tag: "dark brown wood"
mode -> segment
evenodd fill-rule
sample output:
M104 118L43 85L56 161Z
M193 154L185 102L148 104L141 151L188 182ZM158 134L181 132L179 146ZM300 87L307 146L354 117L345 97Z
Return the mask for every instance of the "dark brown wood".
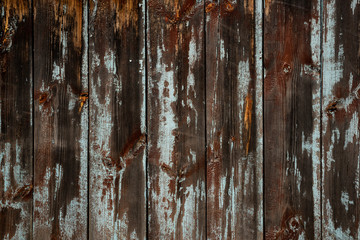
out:
M205 106L204 43L204 6L202 1L188 0L173 1L149 0L148 5L147 43L148 49L148 135L149 146L148 165L148 202L149 224L148 235L149 239L206 239L205 227L206 223L205 214L206 207L205 202Z
M34 126L35 167L34 172L35 179L34 194L34 239L87 239L87 167L88 163L87 148L88 119L87 108L87 98L88 94L87 77L86 41L87 37L83 35L83 20L83 9L85 16L87 12L86 1L80 1L40 0L34 0L34 108L35 113Z
M207 18L206 27L206 71L207 147L208 156L207 163L207 238L212 239L263 239L262 182L262 63L261 59L262 47L262 1L247 0L243 1L225 1L208 2L205 8Z
M264 178L265 224L266 239L320 239L321 230L320 205L320 53L320 2L316 0L283 0L279 1L267 0L265 4L264 27L264 68L265 73L264 88L264 164L265 174Z
M89 199L90 203L89 222L90 239L145 239L146 233L146 159L145 72L145 27L145 2L141 0L112 1L104 0L90 1L90 35L89 46L90 80L90 178L90 188Z
M32 231L32 206L33 174L32 161L33 143L32 118L33 114L32 109L32 57L31 53L32 49L32 35L31 2L23 0L6 0L0 2L0 113L0 226L0 239L30 239Z
M359 1L324 0L324 13L323 35L323 97L322 101L323 125L322 129L323 157L322 167L323 171L323 197L322 201L323 217L322 225L323 239L360 239L360 180L359 121L360 103L359 99L360 79L360 50L359 46L360 20L360 6Z

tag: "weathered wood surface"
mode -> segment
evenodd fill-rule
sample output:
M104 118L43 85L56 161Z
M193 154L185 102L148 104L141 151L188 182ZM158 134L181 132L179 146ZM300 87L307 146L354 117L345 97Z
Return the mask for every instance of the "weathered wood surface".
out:
M324 4L323 45L323 92L322 107L323 117L322 138L323 160L322 164L323 174L322 208L323 216L323 239L360 239L360 181L359 120L360 58L359 36L360 32L360 6L359 1L325 0Z
M206 239L205 228L206 224L205 179L205 105L204 42L204 6L202 1L188 0L173 1L151 0L148 2L147 33L148 63L148 112L147 116L148 132L148 235L149 239Z
M0 232L0 239L29 239L32 232L32 202L33 180L32 155L33 149L32 132L32 119L33 115L32 108L32 57L31 53L32 47L32 35L31 4L25 0L18 0L16 1L8 0L0 2L0 15L1 19L0 28L0 119Z
M264 14L264 137L264 169L265 235L266 239L321 239L320 170L320 43L320 0L284 0L278 1L266 0Z
M207 239L262 239L263 235L262 188L262 63L261 59L262 47L261 19L262 9L262 1L247 0L230 1L208 2L205 8L206 14L206 83L207 175Z
M87 239L87 211L88 199L87 195L88 137L88 130L87 97L88 92L86 46L87 36L83 36L87 25L82 22L87 20L83 16L83 8L86 15L86 2L83 6L82 1L37 0L33 1L34 9L34 129L34 191L33 202L34 206L33 217L34 239Z
M145 91L145 47L144 43L145 3L141 0L114 1L100 0L90 1L89 44L90 74L90 173L89 180L90 188L89 199L90 207L89 217L90 222L89 229L90 239L144 239L146 235L146 154Z
M360 232L359 69L360 65L359 28L360 5L358 0L148 0L1 0L0 8L0 239L360 239Z

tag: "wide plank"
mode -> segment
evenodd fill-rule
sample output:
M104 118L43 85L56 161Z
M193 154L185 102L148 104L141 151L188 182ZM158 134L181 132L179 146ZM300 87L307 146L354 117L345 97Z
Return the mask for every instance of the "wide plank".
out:
M320 0L266 0L264 11L264 164L265 239L321 239L321 204L320 151L320 58L321 29L320 14Z
M205 213L206 209L205 168L205 105L204 40L204 6L202 1L188 0L171 1L163 0L150 0L147 5L147 36L148 102L147 106L148 132L148 235L149 239L206 239L205 228L206 224Z
M35 161L34 166L34 239L87 239L87 202L88 136L88 107L87 100L88 96L87 59L87 1L57 0L34 0L34 122L34 157Z
M30 239L32 231L32 203L33 181L33 124L32 120L33 116L32 93L33 84L32 73L32 13L31 2L26 0L4 0L0 2L0 200L0 239Z
M89 214L89 238L94 240L103 239L145 239L146 235L146 146L145 61L145 2L141 0L126 0L122 1L110 0L91 0L90 5L89 53L90 75L90 150L90 172L89 181L90 185L89 200L90 205Z
M360 22L360 5L358 0L325 0L323 10L324 19L323 30L323 88L322 111L323 120L322 135L323 150L322 169L323 190L322 206L323 212L322 225L323 239L360 239L360 142L359 122L360 102L359 98L360 88L360 49L359 44Z
M262 83L262 0L241 0L233 1L224 0L208 2L205 7L206 17L206 85L207 171L207 239L263 239L263 170L262 166L263 162Z

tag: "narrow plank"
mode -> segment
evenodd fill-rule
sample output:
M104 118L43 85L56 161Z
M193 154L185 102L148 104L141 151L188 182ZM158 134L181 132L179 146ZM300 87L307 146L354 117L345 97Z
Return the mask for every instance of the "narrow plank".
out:
M90 224L90 239L145 239L146 235L146 148L145 59L144 35L145 29L145 2L141 0L112 1L104 0L90 1L90 38L89 42L90 80L90 186L89 200L90 204L89 220Z
M359 100L360 78L360 50L359 46L360 20L360 6L359 1L353 0L325 0L324 4L323 45L323 125L322 138L323 146L322 173L323 181L322 201L323 217L323 239L360 239L360 160L359 141L360 137L359 128L359 115L360 109Z
M32 64L32 35L31 2L23 0L5 0L0 2L0 107L0 196L1 200L0 205L0 239L30 239L32 226L32 198L33 180L32 155L33 149L32 132L32 72L31 68Z
M206 239L205 228L206 224L205 219L206 208L205 201L205 99L204 50L204 6L202 1L188 0L171 1L157 0L149 0L148 5L147 35L148 55L148 186L148 212L149 216L148 225L148 238L153 239Z
M208 148L207 171L207 239L263 239L262 182L262 61L262 1L246 0L229 1L224 0L217 2L208 2L205 8L206 14L206 85L207 143Z
M320 178L320 41L320 1L314 0L282 0L278 1L269 0L265 2L264 31L264 66L265 70L264 89L264 168L265 233L267 239L320 239L321 235Z
M87 154L88 112L87 100L88 92L86 45L87 38L86 33L87 6L86 1L67 1L53 0L49 1L41 0L34 0L34 109L35 113L34 126L34 146L35 150L34 189L34 239L87 239L87 172L88 158ZM83 19L83 10L85 15Z

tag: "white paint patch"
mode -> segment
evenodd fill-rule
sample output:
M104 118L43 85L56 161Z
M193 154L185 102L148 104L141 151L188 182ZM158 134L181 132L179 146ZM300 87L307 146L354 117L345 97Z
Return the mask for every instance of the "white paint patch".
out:
M198 199L200 199L201 194L201 190L200 181L198 180L194 185L186 187L184 191L184 195L187 196L184 201L184 208L182 222L182 229L183 239L192 239L193 237L193 233L195 232L197 237L196 238L196 239L200 239L200 229L196 228L199 226L199 218L194 219L194 212L200 212ZM181 199L177 199L177 200L180 204Z
M9 143L5 143L4 145L4 149L1 150L0 155L0 165L3 166L0 171L1 171L2 175L2 178L4 182L4 187L3 192L7 192L9 189L11 182L11 167L10 162L11 144Z
M335 0L329 0L326 8L327 12L327 16L324 21L325 31L324 39L323 44L323 91L324 103L323 105L325 109L333 99L333 86L343 78L343 71L344 51L342 46L340 44L338 52L335 45L336 34L336 11ZM325 123L325 130L326 128L326 120ZM337 58L335 57L337 53Z
M54 170L55 172L55 192L58 192L60 187L61 182L63 177L63 169L61 165L57 163Z
M65 75L65 69L57 63L55 61L53 64L52 77L52 81L61 82L63 82L63 78Z
M333 213L331 205L329 199L327 199L325 210L326 218L326 231L324 231L324 239L336 239L349 240L353 239L350 234L350 229L335 228L335 226L333 220Z
M149 89L158 89L161 97L157 107L160 111L159 120L159 141L156 143L160 152L159 163L159 175L156 177L158 181L158 186L165 186L159 188L157 192L150 185L152 200L156 204L155 207L157 222L160 223L160 230L162 237L176 237L173 236L179 214L180 207L177 199L174 193L180 190L176 188L174 192L169 191L169 186L172 181L175 181L174 177L161 169L161 165L167 166L171 169L175 167L175 164L172 160L172 152L175 146L175 139L174 132L178 127L177 118L170 104L176 104L177 96L176 85L174 82L175 74L173 70L174 66L172 65L168 67L159 60L156 64L156 70L159 74L159 78L153 80L150 76ZM162 59L162 53L165 52L165 48L159 45L157 51L158 59ZM176 212L173 220L170 216L174 214L173 209L175 203L176 205ZM154 147L152 142L150 140L150 148ZM168 91L168 95L163 94L164 90ZM164 86L167 81L168 87ZM151 178L149 181L152 182Z
M257 187L258 191L257 195L258 203L257 219L256 221L257 229L257 233L258 238L262 238L263 234L263 169L263 131L262 127L263 123L263 110L262 106L263 96L262 97L263 92L263 68L262 59L263 51L262 47L263 39L263 14L264 2L260 0L256 0L255 3L255 56L256 78L256 95L257 103L255 107L256 111L256 121L257 131L256 138L257 138L256 145L256 156L255 156Z
M92 139L90 148L91 160L90 173L93 177L90 180L90 186L93 190L89 200L90 202L90 220L96 227L96 229L104 234L114 231L113 227L114 215L113 211L106 209L112 209L113 206L112 199L114 199L114 184L115 176L112 169L107 169L102 162L103 158L109 157L110 153L110 139L113 127L113 121L111 112L111 108L113 101L108 94L107 96L101 96L96 90L100 84L105 88L105 92L112 92L113 81L111 81L98 78L99 79L91 79L90 84L92 90L90 101L92 108L89 110L91 111L90 118L90 135ZM111 80L114 69L114 54L109 50L104 58L106 70L108 71ZM98 69L100 67L100 60L98 55L94 53L91 64L92 65L91 69ZM105 186L103 186L104 181L108 181L107 183L110 187L106 189L106 192L103 197L102 193ZM107 235L101 235L104 237Z
M359 139L359 128L358 124L359 122L358 113L356 112L354 112L348 128L346 129L345 136L344 150L346 150L348 144L351 143L352 143L358 139Z
M353 205L354 203L354 202L349 200L349 196L347 192L341 192L341 202L345 208L346 212L347 210L348 212L349 204Z
M35 207L34 212L40 216L41 217L34 218L34 228L35 236L37 236L37 230L42 232L42 234L44 230L50 232L45 232L49 234L50 236L51 223L54 220L43 216L50 216L50 207L49 202L50 198L50 194L48 186L50 186L50 180L52 173L50 169L51 168L46 168L46 172L43 179L42 180L43 186L37 185L34 188L34 196L40 196L35 198L34 199L34 206L40 206L41 212L38 212Z
M359 0L352 0L351 5L350 4L352 11L352 13L355 14L355 8L357 7L358 1Z

